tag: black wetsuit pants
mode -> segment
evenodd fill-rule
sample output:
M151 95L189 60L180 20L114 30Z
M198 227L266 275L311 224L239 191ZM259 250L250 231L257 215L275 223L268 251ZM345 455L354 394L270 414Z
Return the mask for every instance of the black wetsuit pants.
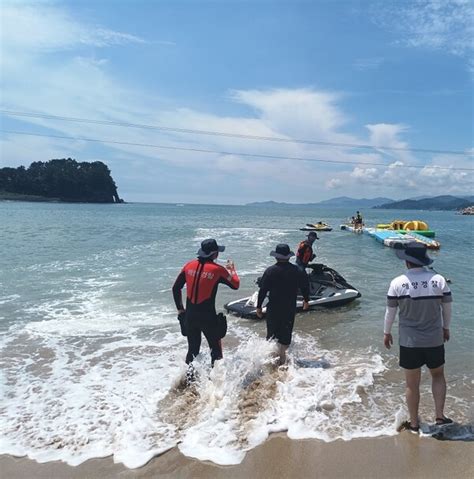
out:
M188 364L192 362L195 357L199 354L201 342L201 332L205 336L210 348L212 364L223 357L222 352L221 340L218 335L218 323L216 315L212 313L189 313L186 315L187 329L188 351L186 358L186 363Z
M267 333L266 340L277 339L278 342L283 345L290 345L292 340L292 333L294 325L295 315L295 310L285 311L277 313L267 312L266 322L267 328Z

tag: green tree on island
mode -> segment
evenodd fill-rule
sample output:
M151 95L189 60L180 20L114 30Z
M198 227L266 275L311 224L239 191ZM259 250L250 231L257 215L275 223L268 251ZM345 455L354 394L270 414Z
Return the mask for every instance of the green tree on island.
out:
M27 169L23 166L16 168L7 167L0 169L0 192L34 196L73 202L114 203L124 202L118 197L117 187L111 176L109 168L103 163L99 161L91 162L79 162L70 158L65 159L55 159L45 162L33 162Z

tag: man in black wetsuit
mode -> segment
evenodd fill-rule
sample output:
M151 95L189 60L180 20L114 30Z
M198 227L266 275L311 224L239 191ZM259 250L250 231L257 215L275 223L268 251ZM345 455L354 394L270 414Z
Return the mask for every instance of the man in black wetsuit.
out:
M277 339L279 348L280 364L284 364L286 360L286 352L291 342L296 310L296 299L299 288L304 298L303 305L303 310L307 310L309 306L309 283L308 276L296 266L290 263L289 259L294 255L287 244L278 244L275 250L270 253L277 261L274 265L266 269L261 279L256 312L259 318L263 318L262 303L269 292L269 302L267 306L266 320L267 328L267 339Z

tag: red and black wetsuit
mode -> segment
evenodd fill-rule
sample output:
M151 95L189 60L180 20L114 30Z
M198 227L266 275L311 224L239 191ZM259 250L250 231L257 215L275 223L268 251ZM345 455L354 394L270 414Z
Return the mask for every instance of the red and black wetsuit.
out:
M180 272L172 288L174 300L178 310L184 309L182 301L181 290L186 284L186 313L188 348L186 363L190 363L199 352L201 341L201 331L205 336L211 350L211 356L212 362L222 358L222 351L221 342L217 335L217 324L215 302L218 286L221 282L233 289L239 289L240 279L236 273L231 274L222 266L217 264L211 259L204 259L198 258L187 263Z

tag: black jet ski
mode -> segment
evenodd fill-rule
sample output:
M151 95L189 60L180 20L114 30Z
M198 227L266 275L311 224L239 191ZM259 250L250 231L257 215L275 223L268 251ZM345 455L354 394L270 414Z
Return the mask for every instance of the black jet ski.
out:
M335 270L323 264L309 264L307 268L312 270L309 274L310 292L309 311L318 307L335 307L344 305L353 301L361 296L360 292L351 285ZM251 319L259 319L256 314L256 307L258 296L258 289L252 296L233 301L224 305L226 311L241 317ZM299 312L303 311L303 297L299 295L296 302L296 308ZM264 299L262 311L265 315L268 298ZM256 282L258 286L260 278L259 277Z

